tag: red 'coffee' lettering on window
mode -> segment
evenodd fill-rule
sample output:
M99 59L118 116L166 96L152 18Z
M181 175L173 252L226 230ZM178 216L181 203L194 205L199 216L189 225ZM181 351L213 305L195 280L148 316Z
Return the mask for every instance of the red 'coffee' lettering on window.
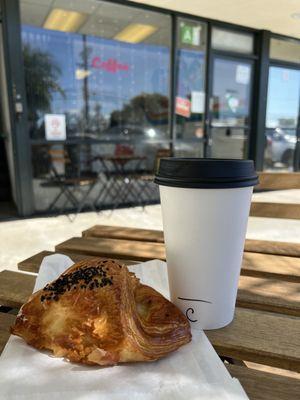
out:
M92 67L96 69L102 69L106 71L111 73L115 73L119 71L128 71L129 69L129 65L120 63L115 59L113 58L109 58L108 60L102 61L100 57L98 56L97 56L92 59Z

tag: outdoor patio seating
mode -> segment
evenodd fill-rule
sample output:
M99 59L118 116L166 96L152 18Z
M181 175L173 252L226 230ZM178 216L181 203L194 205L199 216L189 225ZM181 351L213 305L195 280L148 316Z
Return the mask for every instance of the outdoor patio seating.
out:
M93 203L89 198L90 194L98 180L97 174L90 171L83 172L80 165L74 165L66 149L51 149L45 154L45 159L49 166L49 175L42 181L41 186L46 188L57 188L58 192L56 196L48 207L47 212L52 213L54 210L58 213L68 213L71 207L76 216L83 208L89 207L91 210L96 211ZM60 202L60 198L64 198L64 202Z

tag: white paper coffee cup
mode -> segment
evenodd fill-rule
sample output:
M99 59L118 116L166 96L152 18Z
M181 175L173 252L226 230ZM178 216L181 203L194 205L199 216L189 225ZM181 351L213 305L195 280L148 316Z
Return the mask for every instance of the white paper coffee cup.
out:
M181 159L171 158L161 160L159 170L155 180L159 185L160 191L171 300L178 306L187 317L193 327L201 329L217 329L229 324L233 319L245 238L253 188L257 182L257 178L252 161L248 160Z

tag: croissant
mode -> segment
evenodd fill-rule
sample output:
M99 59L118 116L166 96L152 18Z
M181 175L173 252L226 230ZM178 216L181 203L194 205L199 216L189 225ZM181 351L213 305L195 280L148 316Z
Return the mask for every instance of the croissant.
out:
M124 362L149 361L156 360L177 349L191 340L191 335L189 323L184 315L170 302L151 287L141 284L139 280L134 274L129 272L126 266L119 264L112 260L88 259L75 264L54 281L48 284L41 290L35 292L21 308L11 332L21 337L30 345L38 349L46 349L52 351L55 357L63 357L72 362L94 365L112 365Z

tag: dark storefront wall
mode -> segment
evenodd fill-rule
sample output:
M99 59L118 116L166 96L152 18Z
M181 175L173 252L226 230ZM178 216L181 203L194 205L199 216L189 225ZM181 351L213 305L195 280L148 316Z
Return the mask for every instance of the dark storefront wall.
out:
M99 173L99 164L90 162L95 156L126 152L147 156L146 168L150 171L155 166L157 150L170 148L176 156L244 158L254 158L258 169L263 167L285 169L290 168L290 162L279 164L272 159L267 163L274 146L279 127L265 124L265 112L270 109L267 81L269 67L274 68L269 59L270 33L202 19L171 12L158 12L147 6L132 6L104 1L72 2L72 6L60 1L48 2L37 0L35 5L26 0L21 0L21 31L18 19L18 1L1 1L5 4L4 16L11 24L6 23L6 40L9 61L14 62L19 56L19 64L25 68L11 69L11 82L18 82L18 88L13 87L12 96L20 94L23 110L17 118L13 115L15 140L19 163L17 177L21 187L19 201L26 206L20 211L23 215L46 210L56 194L56 189L43 187L43 182L49 174L49 154L68 153L75 167L67 170L71 176L83 168ZM60 17L48 20L53 8L77 12L77 24L67 27L65 32L55 25ZM59 123L66 123L66 139L55 140L46 133L45 121L50 125L57 123L57 114ZM145 36L131 40L136 34L136 24L140 24L138 30L145 29ZM294 142L293 163L297 167L298 148ZM279 56L271 45L272 63L277 63ZM22 53L14 59L13 51L22 45ZM299 123L297 119L293 135L299 135ZM286 68L296 67L293 58ZM66 165L60 165L61 172L66 173ZM299 49L299 41L293 41L295 49ZM12 98L10 107L14 108L16 99ZM286 140L289 133L283 132Z

